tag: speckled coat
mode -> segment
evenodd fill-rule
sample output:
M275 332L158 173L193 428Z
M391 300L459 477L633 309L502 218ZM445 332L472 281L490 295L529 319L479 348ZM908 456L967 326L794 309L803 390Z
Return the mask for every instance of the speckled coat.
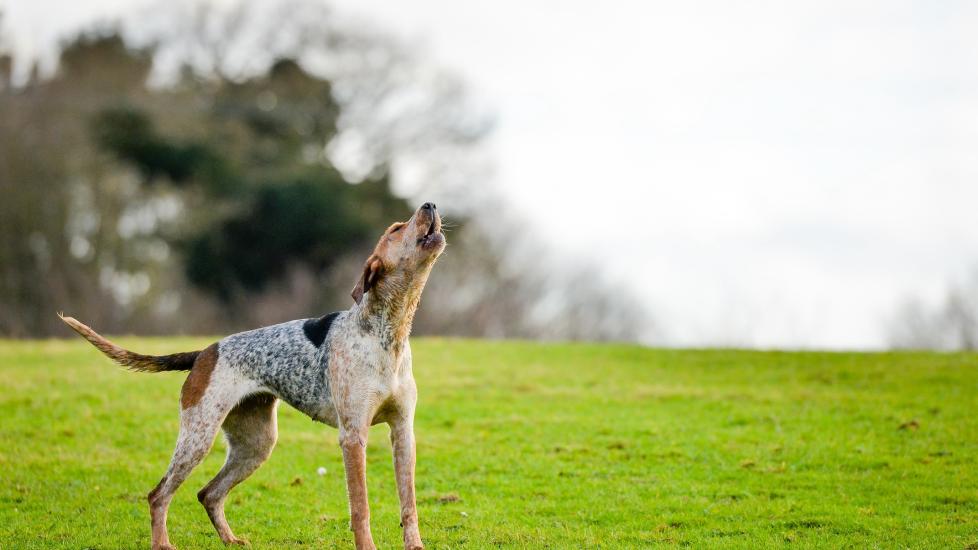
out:
M167 509L177 488L208 453L218 429L223 429L229 445L225 466L197 495L224 543L246 543L234 535L225 519L224 504L229 491L256 470L269 457L277 438L276 411L280 399L316 420L338 428L344 460L354 538L357 549L375 548L370 531L367 499L365 450L369 425L385 422L390 425L405 548L422 549L414 491L415 449L413 422L417 394L412 372L412 359L408 335L428 274L446 245L435 205L426 202L407 222L397 223L386 230L366 263L353 293L354 305L348 310L318 318L297 320L231 335L203 350L163 356L146 356L122 349L71 317L62 317L65 322L112 359L132 370L147 372L190 370L181 395L181 424L175 451L164 477L149 495L153 549L172 549L166 527Z

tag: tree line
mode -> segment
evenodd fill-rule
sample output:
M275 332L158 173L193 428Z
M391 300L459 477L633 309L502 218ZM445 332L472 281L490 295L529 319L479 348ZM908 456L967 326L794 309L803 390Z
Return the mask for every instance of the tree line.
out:
M18 83L12 69L24 61L9 53L0 58L0 234L0 335L21 337L63 334L54 312L64 308L109 332L160 333L217 333L344 308L362 256L389 222L408 217L419 195L449 198L450 249L432 282L416 326L419 332L480 336L609 339L636 339L649 327L644 313L621 291L603 282L593 269L561 263L540 244L515 234L519 223L499 214L506 209L479 178L482 140L492 128L490 118L472 108L461 82L407 55L404 46L382 35L347 30L315 2L289 2L263 14L247 2L220 9L198 5L189 12L173 11L172 26L140 44L121 26L83 30L60 44L57 67L47 75L35 67ZM397 180L410 166L418 183L398 190ZM281 45L280 35L302 37Z

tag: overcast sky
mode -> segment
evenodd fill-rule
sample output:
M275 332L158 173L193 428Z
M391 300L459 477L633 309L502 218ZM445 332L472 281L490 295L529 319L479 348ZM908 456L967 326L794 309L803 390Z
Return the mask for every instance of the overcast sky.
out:
M342 0L333 3L341 12L358 15L422 45L420 52L460 75L493 107L499 122L491 144L497 168L494 179L513 206L537 224L534 230L556 248L602 265L610 277L626 282L647 304L672 344L868 348L885 345L885 322L900 302L912 294L937 303L948 281L962 277L978 256L978 3L946 1L677 2L497 0L493 2ZM31 50L85 22L128 11L138 3L119 0L0 2L20 48Z

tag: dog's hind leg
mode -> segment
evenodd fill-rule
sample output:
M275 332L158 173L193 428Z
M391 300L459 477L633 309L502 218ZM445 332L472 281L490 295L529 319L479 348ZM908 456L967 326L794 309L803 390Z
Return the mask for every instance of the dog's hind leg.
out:
M224 544L247 544L247 542L236 537L231 530L225 518L224 505L228 493L238 484L248 477L270 456L277 439L277 399L269 394L258 394L246 398L231 411L224 421L223 428L228 444L227 459L220 471L197 495Z
M172 459L165 475L157 486L148 496L152 525L153 549L169 550L173 548L168 539L166 524L168 507L176 490L208 453L227 410L220 407L206 407L202 405L182 411L180 430Z
M184 407L181 412L180 429L175 450L166 473L157 486L148 496L151 516L153 549L169 550L174 548L169 542L166 524L168 507L176 491L194 469L206 456L211 448L217 432L229 412L243 395L250 389L239 384L212 383L199 392L204 394L197 398L188 406L188 400L182 400ZM190 390L194 375L193 371L183 389L185 398Z

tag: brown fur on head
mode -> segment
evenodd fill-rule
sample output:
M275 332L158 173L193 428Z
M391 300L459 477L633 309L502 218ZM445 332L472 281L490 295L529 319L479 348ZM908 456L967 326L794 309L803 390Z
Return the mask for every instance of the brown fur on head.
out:
M441 219L434 205L425 202L408 221L395 223L388 228L378 242L373 252L365 262L362 274L351 294L356 304L362 304L365 294L370 293L372 302L383 302L388 306L416 304L434 262L447 245L441 230Z

